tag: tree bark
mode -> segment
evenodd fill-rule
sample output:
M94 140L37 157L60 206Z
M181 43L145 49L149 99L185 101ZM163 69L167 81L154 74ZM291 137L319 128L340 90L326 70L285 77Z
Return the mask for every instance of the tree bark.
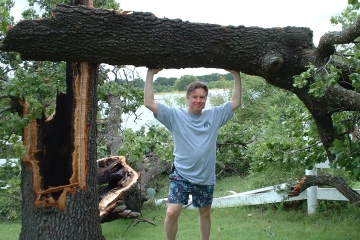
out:
M124 156L115 156L99 159L97 162L98 169L97 174L99 189L99 199L100 221L103 222L107 222L122 218L136 218L140 217L141 207L144 202L149 200L150 198L147 194L147 190L156 178L170 168L170 164L167 164L160 160L155 153L150 153L138 167L138 169L141 169L141 173L136 172L132 167L128 165Z
M121 101L121 96L106 95L106 102L108 103L109 107L109 112L108 117L106 120L105 127L106 133L105 131L106 144L110 150L110 155L112 156L116 155L116 150L120 147L122 143L122 139L119 132L121 123L122 110Z
M154 182L152 181L165 172L170 172L172 163L167 163L158 158L158 156L154 153L152 152L148 154L144 160L137 168L141 170L140 183L140 187L142 199L147 200L149 199L149 196L147 196L147 190L150 186L151 182L152 184Z
M184 22L179 19L159 19L151 13L133 12L123 12L85 7L86 6L73 7L66 5L58 4L53 17L34 21L22 21L9 31L1 47L2 50L19 52L23 60L32 60L69 61L76 62L80 61L104 63L115 65L121 65L130 64L136 66L141 66L165 68L206 67L225 68L246 70L247 74L262 75L269 71L276 71L282 69L284 62L284 55L292 55L287 61L298 68L294 70L288 68L287 71L295 72L301 68L299 55L306 49L312 49L312 31L308 28L298 28L294 27L262 29L257 27L229 26ZM67 43L72 43L71 48Z

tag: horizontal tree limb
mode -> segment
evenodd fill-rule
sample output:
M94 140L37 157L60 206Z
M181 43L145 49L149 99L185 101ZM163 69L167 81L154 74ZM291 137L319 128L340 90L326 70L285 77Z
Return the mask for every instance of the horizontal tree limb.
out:
M125 65L144 66L152 68L195 68L200 67L233 69L260 76L262 72L275 72L283 69L285 65L299 66L302 52L306 49L310 50L314 48L312 41L313 33L309 28L296 27L274 28L266 28L238 26L223 26L214 24L194 23L177 19L158 18L151 13L137 12L122 12L118 11L92 8L83 6L75 7L62 4L58 4L54 11L53 17L39 20L25 20L20 22L10 30L0 46L0 50L19 52L23 60L38 60L105 63L113 65Z

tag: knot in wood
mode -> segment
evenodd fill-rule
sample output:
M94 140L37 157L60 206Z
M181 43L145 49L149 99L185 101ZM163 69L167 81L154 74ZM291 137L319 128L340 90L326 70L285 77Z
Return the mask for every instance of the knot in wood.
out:
M270 52L272 53L267 53L263 56L262 63L262 68L266 71L271 72L275 72L281 69L284 63L284 60L283 55L277 52Z

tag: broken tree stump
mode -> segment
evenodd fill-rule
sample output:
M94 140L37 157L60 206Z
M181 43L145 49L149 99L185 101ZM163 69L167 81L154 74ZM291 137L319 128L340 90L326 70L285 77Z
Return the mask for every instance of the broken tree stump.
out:
M141 200L140 193L138 186L139 173L138 173L129 166L124 156L112 156L97 160L97 176L99 188L98 192L99 194L99 200L100 222L106 222L121 218L138 218L140 215Z

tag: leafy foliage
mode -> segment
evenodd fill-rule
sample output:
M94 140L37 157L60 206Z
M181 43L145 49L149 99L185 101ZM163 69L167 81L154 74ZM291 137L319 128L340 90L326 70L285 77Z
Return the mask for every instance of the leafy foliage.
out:
M8 159L5 163L0 165L0 209L0 222L6 222L11 221L18 220L21 215L21 193L20 189L21 173L21 167L18 159Z
M174 90L173 88L174 84L177 79L178 78L171 78L159 77L155 79L154 84L154 91L155 93L166 92L170 92Z
M146 130L145 125L139 130L134 132L132 129L126 129L123 133L123 138L127 140L123 144L118 151L118 154L126 157L126 158L131 165L135 167L137 162L143 161L145 155L152 152L155 152L161 160L169 162L173 160L172 154L173 148L173 144L170 132L166 128L156 125L152 125Z
M7 32L7 27L13 24L14 19L11 15L10 17L10 10L14 5L14 1L12 0L4 0L0 2L0 24L1 36L2 38L3 34Z
M188 75L184 75L175 81L175 85L174 86L175 90L180 91L185 91L187 87L191 82L198 81L198 78L194 77L196 76Z
M103 80L98 88L99 100L104 102L108 96L121 96L121 100L120 104L123 110L123 113L135 112L138 107L142 104L143 100L143 86L144 82L139 77L134 78L133 73L125 72L125 73L123 78L118 72L125 69L120 66L113 66L111 72L114 73L114 79L107 75L111 71L103 66L100 68L104 71L103 74ZM102 111L106 116L109 110L106 105L102 104L101 107ZM142 85L138 83L141 81Z
M242 76L243 82L243 107L235 111L235 116L224 127L220 129L218 139L218 160L224 163L230 163L235 166L236 172L247 174L250 172L268 171L270 169L277 169L286 175L294 170L301 169L302 173L304 168L313 166L317 162L321 162L325 160L325 152L319 143L319 138L311 116L301 102L295 97L289 93L267 84L264 80L258 77L248 76ZM217 104L221 104L225 100L230 98L230 93L228 97L219 98Z
M339 85L351 91L360 92L360 62L359 60L360 54L358 41L354 41L353 43L344 45L337 45L336 53L324 66L316 68L313 64L309 64L307 71L297 76L294 76L294 86L299 88L308 87L310 93L317 97L322 97L329 87ZM336 111L332 114L333 126L336 134L336 138L329 149L336 159L332 163L334 167L338 166L343 167L348 171L352 173L354 177L360 178L360 160L358 156L360 151L359 138L359 111ZM336 24L341 24L343 28L347 28L357 20L360 6L359 2L351 0L348 6L339 16L335 16L331 18L331 23ZM343 73L343 69L348 69L350 72L349 76L350 82L339 78ZM309 135L311 138L313 135Z

